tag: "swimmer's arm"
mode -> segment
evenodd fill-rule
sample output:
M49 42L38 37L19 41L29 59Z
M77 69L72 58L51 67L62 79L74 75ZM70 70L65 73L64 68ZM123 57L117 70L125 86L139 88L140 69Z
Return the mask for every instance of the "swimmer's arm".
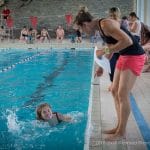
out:
M60 114L59 112L58 115L59 119L66 122L69 122L73 119L69 116Z

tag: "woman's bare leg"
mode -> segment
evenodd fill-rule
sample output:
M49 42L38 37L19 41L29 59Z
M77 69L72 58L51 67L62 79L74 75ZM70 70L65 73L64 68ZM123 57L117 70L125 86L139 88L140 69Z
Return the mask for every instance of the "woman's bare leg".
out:
M115 107L117 115L117 118L118 122L116 127L112 129L104 131L102 132L105 134L114 134L116 132L119 125L120 120L118 119L120 119L119 115L120 117L120 112L119 107L120 109L119 103L118 94L117 90L118 91L119 82L120 76L120 71L117 69L115 69L114 77L113 82L111 86L112 86L111 89L112 94L114 99Z
M134 73L130 70L125 70L120 73L120 77L118 91L118 96L120 109L119 116L119 125L116 132L112 135L107 137L106 140L116 140L123 137L125 133L127 123L130 112L130 106L129 97L129 93L130 93L133 86L136 80L137 76L133 74Z

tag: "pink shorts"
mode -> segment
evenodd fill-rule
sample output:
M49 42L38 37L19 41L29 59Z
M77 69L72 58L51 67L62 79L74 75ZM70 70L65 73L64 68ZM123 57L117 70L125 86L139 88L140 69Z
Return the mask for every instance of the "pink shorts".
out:
M137 76L139 76L143 68L145 61L145 54L141 55L131 55L133 56L129 55L125 55L125 56L120 55L116 65L116 68L119 70L124 70L129 69Z

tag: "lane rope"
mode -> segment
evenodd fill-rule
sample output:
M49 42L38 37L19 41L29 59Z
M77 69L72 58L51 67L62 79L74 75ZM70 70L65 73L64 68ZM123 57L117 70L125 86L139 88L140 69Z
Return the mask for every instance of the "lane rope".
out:
M6 67L1 69L0 72L0 73L9 71L10 70L14 68L19 64L24 64L22 63L28 62L32 60L36 57L42 54L46 54L43 52L38 52L38 53L34 55L23 59L18 62ZM47 52L49 51L44 51Z

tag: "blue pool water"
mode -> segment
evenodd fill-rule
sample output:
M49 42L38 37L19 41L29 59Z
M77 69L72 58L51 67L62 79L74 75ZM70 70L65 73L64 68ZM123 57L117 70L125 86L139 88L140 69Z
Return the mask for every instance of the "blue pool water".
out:
M11 50L11 52L5 51L1 52L0 59L0 108L0 147L3 149L39 149L62 150L83 150L84 144L84 137L87 121L87 115L89 99L90 88L93 58L92 50L84 51L68 51L39 53L27 51L16 51ZM53 111L55 111L70 115L74 119L69 123L62 123L54 127L50 127L47 123L37 121L35 112L36 106L43 102L48 102L52 107ZM11 68L8 69L9 66L14 66Z

